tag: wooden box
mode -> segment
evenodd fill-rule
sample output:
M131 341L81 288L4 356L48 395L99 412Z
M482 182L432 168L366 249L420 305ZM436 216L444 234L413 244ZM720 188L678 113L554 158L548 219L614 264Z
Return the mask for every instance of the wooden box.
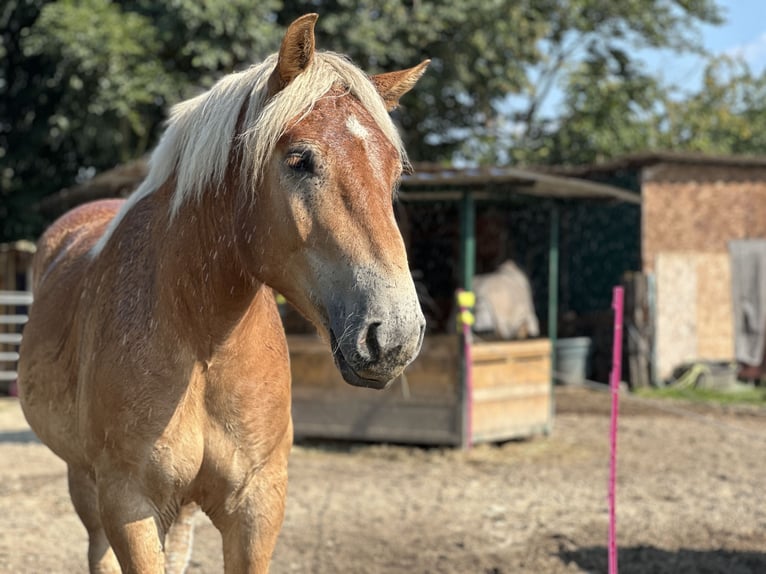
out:
M405 375L384 391L352 387L342 380L326 344L314 336L288 336L292 369L293 415L296 438L324 438L433 445L463 445L466 441L466 401L462 387L460 341L456 335L427 336L419 357L407 368ZM552 409L550 375L550 344L547 339L533 341L477 343L472 346L474 394L471 415L474 442L508 440L548 431L551 426Z

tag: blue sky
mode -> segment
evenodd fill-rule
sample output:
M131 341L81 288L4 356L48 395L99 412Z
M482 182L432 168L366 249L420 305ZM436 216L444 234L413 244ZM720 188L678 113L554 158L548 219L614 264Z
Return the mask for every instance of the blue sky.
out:
M740 53L756 71L762 71L766 65L766 4L761 0L728 0L719 4L725 8L727 21L723 26L706 28L704 34L705 43L708 49L716 53Z
M749 64L753 72L758 73L766 69L766 0L719 0L718 4L722 7L726 21L722 26L705 26L702 31L704 44L708 51L717 55L726 54L740 56ZM649 69L663 67L660 71L665 79L672 83L695 88L700 80L705 66L704 58L689 55L681 57L657 52L646 54L645 58Z

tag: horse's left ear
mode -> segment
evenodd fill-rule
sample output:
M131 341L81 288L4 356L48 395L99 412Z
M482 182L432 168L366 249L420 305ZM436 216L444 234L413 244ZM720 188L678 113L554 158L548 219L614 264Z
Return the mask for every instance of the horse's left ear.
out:
M422 76L431 60L425 60L416 66L405 70L375 75L371 77L372 81L385 103L389 112L398 106L400 97L412 89L420 77Z
M272 85L273 92L283 89L310 65L313 60L315 51L315 40L314 29L318 16L315 12L302 16L291 23L286 32L279 51L277 64L271 79L277 85Z

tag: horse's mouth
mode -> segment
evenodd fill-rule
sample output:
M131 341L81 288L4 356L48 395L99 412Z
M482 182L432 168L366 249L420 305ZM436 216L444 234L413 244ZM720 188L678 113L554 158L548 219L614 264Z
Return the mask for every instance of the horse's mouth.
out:
M393 379L385 379L371 378L360 375L347 359L341 349L333 330L329 328L331 349L335 363L343 378L346 382L354 386L377 389L378 390L386 388Z

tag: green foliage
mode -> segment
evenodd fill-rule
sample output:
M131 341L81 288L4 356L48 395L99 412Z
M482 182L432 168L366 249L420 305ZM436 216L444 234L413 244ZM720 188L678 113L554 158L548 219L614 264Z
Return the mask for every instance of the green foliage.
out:
M679 100L671 99L665 102L664 114L655 129L660 132L660 145L669 148L715 153L766 153L766 70L758 77L742 62L727 58L712 60L705 72L703 85L699 91Z
M540 126L523 147L512 148L511 154L515 160L526 163L571 164L593 163L633 152L652 149L694 151L719 154L766 153L766 72L755 76L744 63L728 58L712 59L705 72L703 84L697 92L688 93L676 88L663 86L657 78L642 73L620 76L606 69L585 65L569 76L562 113L558 118Z
M31 207L40 198L89 175L145 153L154 144L169 105L190 95L226 73L262 57L277 47L281 33L272 20L278 1L218 0L192 0L116 2L105 0L60 0L54 3L37 0L10 0L0 8L0 232L0 241L38 234L42 222Z

